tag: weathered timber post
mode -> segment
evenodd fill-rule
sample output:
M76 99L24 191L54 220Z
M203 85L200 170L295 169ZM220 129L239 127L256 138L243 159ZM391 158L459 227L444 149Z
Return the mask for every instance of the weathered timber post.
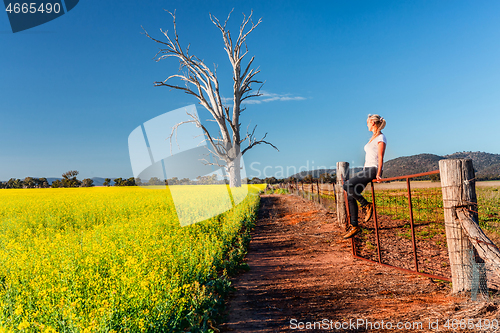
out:
M473 246L463 229L457 215L458 211L465 207L470 207L477 203L472 160L468 159L444 159L439 161L439 165L443 198L444 216L447 244L451 268L452 278L452 293L457 293L463 291L470 290L471 286L472 270L470 263Z
M335 190L337 209L337 218L340 226L346 228L348 224L346 207L346 203L343 186L343 182L349 179L349 162L336 162L336 183Z
M321 203L320 190L319 180L317 180L317 191L318 199L318 203Z

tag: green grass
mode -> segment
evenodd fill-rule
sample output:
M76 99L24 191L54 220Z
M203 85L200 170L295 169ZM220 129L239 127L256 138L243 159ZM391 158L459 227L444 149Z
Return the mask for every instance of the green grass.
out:
M414 222L417 225L423 222L434 222L438 221L438 223L432 223L417 232L416 236L421 239L432 238L437 234L445 232L442 223L444 219L443 210L442 191L439 189L430 188L432 189L418 189L412 190L412 202ZM498 187L477 187L476 192L478 203L479 223L482 228L500 235L500 192ZM407 190L383 190L376 192L376 202L378 214L387 215L396 220L409 221L410 218L407 194ZM411 239L410 226L407 224L408 230L400 235Z
M478 200L479 222L481 227L498 235L500 235L500 192L498 187L477 187L476 192Z
M416 189L411 192L412 199L413 219L415 223L421 222L438 221L443 221L443 209L442 195L440 190L432 189ZM408 198L406 190L378 190L376 193L376 204L378 214L390 216L392 218L396 220L410 220L410 214Z
M288 189L284 188L277 188L273 189L269 189L265 191L265 194L289 194L289 193Z

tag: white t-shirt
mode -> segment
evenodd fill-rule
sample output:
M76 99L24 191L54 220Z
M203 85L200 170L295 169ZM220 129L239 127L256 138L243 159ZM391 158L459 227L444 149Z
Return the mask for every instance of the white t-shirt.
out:
M381 133L375 138L370 142L365 145L364 148L366 154L365 157L365 162L364 166L365 168L370 167L377 167L378 169L378 144L379 142L383 142L387 145L387 141L385 135Z

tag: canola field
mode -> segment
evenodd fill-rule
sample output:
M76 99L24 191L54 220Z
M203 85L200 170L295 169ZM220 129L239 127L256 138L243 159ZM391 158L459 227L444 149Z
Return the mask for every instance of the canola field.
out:
M207 220L181 227L177 215L170 191L132 187L41 189L12 189L0 190L0 332L140 332L211 331L221 302L220 298L229 287L227 272L237 268L244 255L249 229L254 221L259 203L258 193L264 187L248 186L248 195L239 197L235 206L236 191L231 197L232 209ZM186 202L194 188L186 187ZM177 194L182 193L182 186L178 186ZM225 185L206 185L221 187Z

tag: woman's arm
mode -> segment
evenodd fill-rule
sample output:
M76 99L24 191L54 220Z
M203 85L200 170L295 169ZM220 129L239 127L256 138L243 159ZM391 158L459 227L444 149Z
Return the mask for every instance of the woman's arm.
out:
M383 166L383 162L386 145L387 144L383 142L379 142L378 145L378 168L376 178L378 180L382 179L381 178L382 170Z

